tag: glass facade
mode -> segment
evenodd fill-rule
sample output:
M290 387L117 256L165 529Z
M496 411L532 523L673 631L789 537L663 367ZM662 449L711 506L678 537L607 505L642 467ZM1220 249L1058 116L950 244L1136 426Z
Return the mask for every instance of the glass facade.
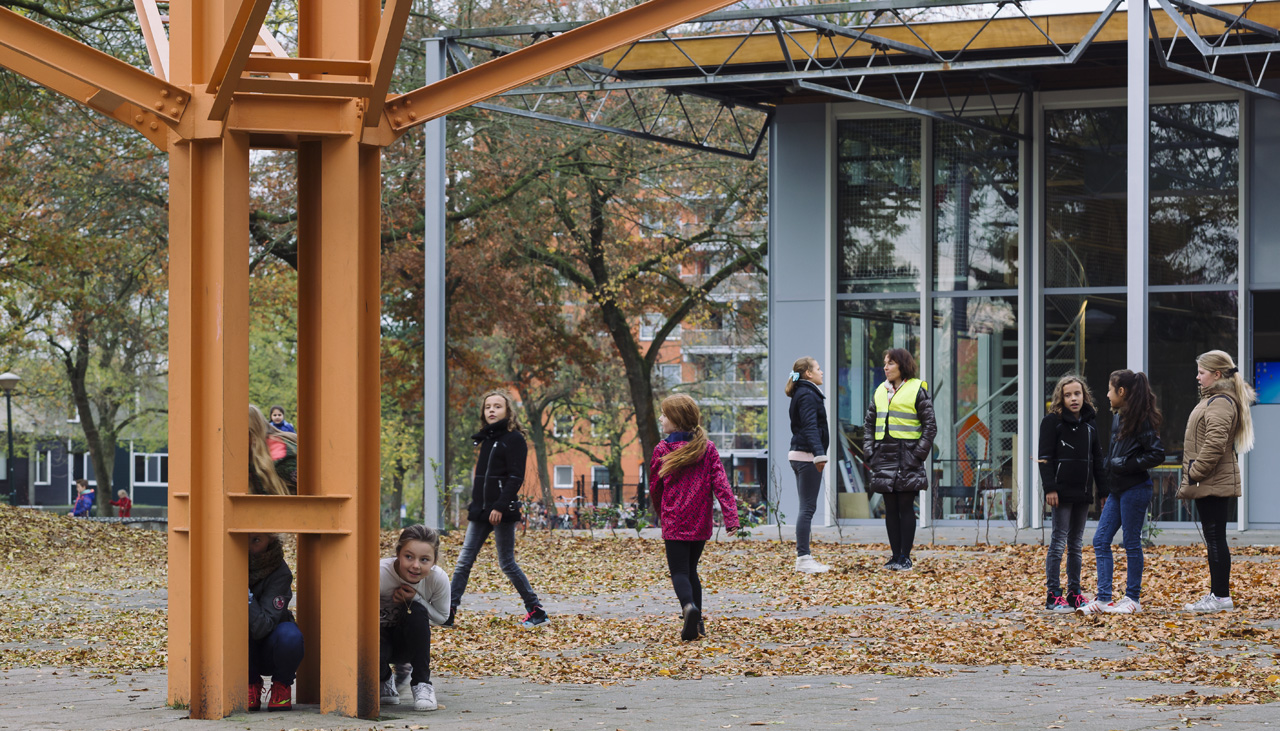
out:
M936 520L1017 520L1020 497L1031 493L1018 456L1034 452L1021 433L1040 420L1060 376L1082 374L1091 388L1104 441L1110 438L1111 414L1106 398L1108 374L1128 363L1130 297L1146 298L1148 371L1164 415L1165 465L1158 469L1152 516L1158 520L1190 520L1186 505L1172 497L1179 480L1183 430L1197 399L1194 357L1212 348L1239 354L1240 124L1237 101L1154 104L1151 109L1150 235L1147 291L1130 292L1127 267L1126 113L1124 107L1045 108L1042 140L1025 141L949 122L902 117L837 121L836 185L837 453L838 518L877 517L877 498L865 499L861 441L865 411L874 387L882 380L881 355L888 347L905 347L922 358L922 372L934 401L939 430L931 462L931 489L920 509ZM1024 209L1033 184L1042 205L1037 218L1045 241L1041 251L1024 251L1030 239ZM1031 145L1044 146L1043 178L1033 181L1020 178ZM1033 266L1043 273L1042 286L1020 280ZM977 118L990 127L1004 127L1007 119ZM931 180L932 189L922 196L921 179ZM1020 370L1020 342L1028 346ZM1021 427L1018 404L1026 404Z

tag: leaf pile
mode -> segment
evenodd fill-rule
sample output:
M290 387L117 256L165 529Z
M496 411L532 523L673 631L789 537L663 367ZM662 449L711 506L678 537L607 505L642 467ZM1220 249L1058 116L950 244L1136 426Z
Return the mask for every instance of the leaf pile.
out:
M1185 706L1227 703L1269 703L1280 698L1280 550L1272 547L1235 548L1232 581L1236 612L1198 617L1177 610L1208 590L1203 547L1159 547L1147 550L1142 614L1083 618L1044 613L1044 546L917 547L915 572L893 573L882 568L887 546L816 543L815 554L834 567L828 574L796 574L793 544L751 540L708 544L701 567L709 637L694 643L680 642L678 613L660 541L618 537L605 539L530 532L517 542L519 563L544 599L558 607L551 624L531 632L518 626L518 599L499 568L491 541L479 554L467 593L496 593L508 612L472 611L466 599L454 629L433 632L433 669L450 675L523 677L541 682L610 683L657 677L891 674L929 677L978 666L1035 666L1157 681L1170 691L1141 699L1148 703ZM165 537L161 534L0 507L0 548L5 555L0 623L0 668L21 663L89 667L120 671L164 666L165 616L159 593L165 583ZM460 533L442 539L440 563L451 568L460 547ZM1085 547L1084 591L1095 589L1093 553ZM381 555L393 555L396 532L381 535ZM1124 553L1116 551L1116 590L1124 585ZM1226 693L1207 694L1203 687L1224 688Z

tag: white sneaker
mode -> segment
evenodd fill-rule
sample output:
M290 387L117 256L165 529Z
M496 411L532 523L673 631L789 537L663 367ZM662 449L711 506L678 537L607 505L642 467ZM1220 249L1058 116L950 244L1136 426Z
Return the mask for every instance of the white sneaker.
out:
M387 680L381 682L380 687L380 701L382 705L396 705L400 704L400 695L396 685L394 672Z
M414 708L418 711L427 711L436 710L438 706L436 699L433 685L430 683L418 683L412 685L412 691L414 698Z
M796 557L795 570L804 573L821 573L829 571L830 567L820 563L810 555Z
M1208 593L1202 598L1192 603L1187 604L1183 607L1186 611L1200 613L1213 613L1233 610L1234 606L1232 598L1228 597L1222 598L1218 597L1212 593Z
M1102 611L1106 613L1137 613L1143 610L1139 602L1135 601L1128 597L1124 597L1118 601L1114 601L1102 608Z
M1076 615L1090 615L1104 612L1108 603L1099 602L1096 598L1075 609Z

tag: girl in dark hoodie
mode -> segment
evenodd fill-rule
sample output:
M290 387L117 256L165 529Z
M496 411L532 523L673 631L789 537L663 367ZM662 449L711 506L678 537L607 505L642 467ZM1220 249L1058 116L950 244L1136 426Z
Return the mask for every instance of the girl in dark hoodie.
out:
M1104 459L1092 396L1086 382L1076 374L1061 377L1055 386L1049 411L1040 424L1038 459L1045 499L1052 512L1052 536L1046 560L1047 611L1070 612L1088 603L1081 592L1082 539L1091 501L1090 478L1100 486L1105 478ZM1068 591L1064 597L1060 582L1061 562L1065 547L1067 554Z

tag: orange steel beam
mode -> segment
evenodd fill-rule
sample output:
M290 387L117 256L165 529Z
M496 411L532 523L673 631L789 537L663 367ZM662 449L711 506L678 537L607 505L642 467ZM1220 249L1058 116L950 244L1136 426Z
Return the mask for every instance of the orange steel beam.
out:
M371 63L365 60L351 60L262 56L248 58L245 70L249 72L269 73L324 74L359 76L366 77L371 76Z
M149 110L124 101L113 95L72 76L4 46L0 46L0 66L11 70L67 97L96 109L119 122L136 130L163 151L169 148L169 126Z
M215 92L215 98L209 113L209 119L224 120L246 63L253 48L272 0L242 0L239 10L231 27L225 43L208 81L209 89Z
M156 0L134 0L135 6L152 65L154 75L166 81L169 77L169 44L164 22L157 6Z
M364 124L369 127L377 126L381 119L397 56L403 37L412 0L388 0L381 16L376 40L371 55L371 62L373 69L371 76L372 87L369 97L369 105Z
M30 72L22 74L38 84L46 85L46 79L52 79L51 86L62 78L71 77L107 94L121 102L129 102L144 109L148 109L165 123L175 124L180 121L189 101L190 93L151 74L60 34L56 31L18 15L11 10L0 8L0 45L26 57L35 63ZM75 98L88 105L89 99Z
M395 131L400 132L599 55L610 50L696 18L731 4L737 0L649 0L644 3L479 65L416 90L387 100L387 114Z

